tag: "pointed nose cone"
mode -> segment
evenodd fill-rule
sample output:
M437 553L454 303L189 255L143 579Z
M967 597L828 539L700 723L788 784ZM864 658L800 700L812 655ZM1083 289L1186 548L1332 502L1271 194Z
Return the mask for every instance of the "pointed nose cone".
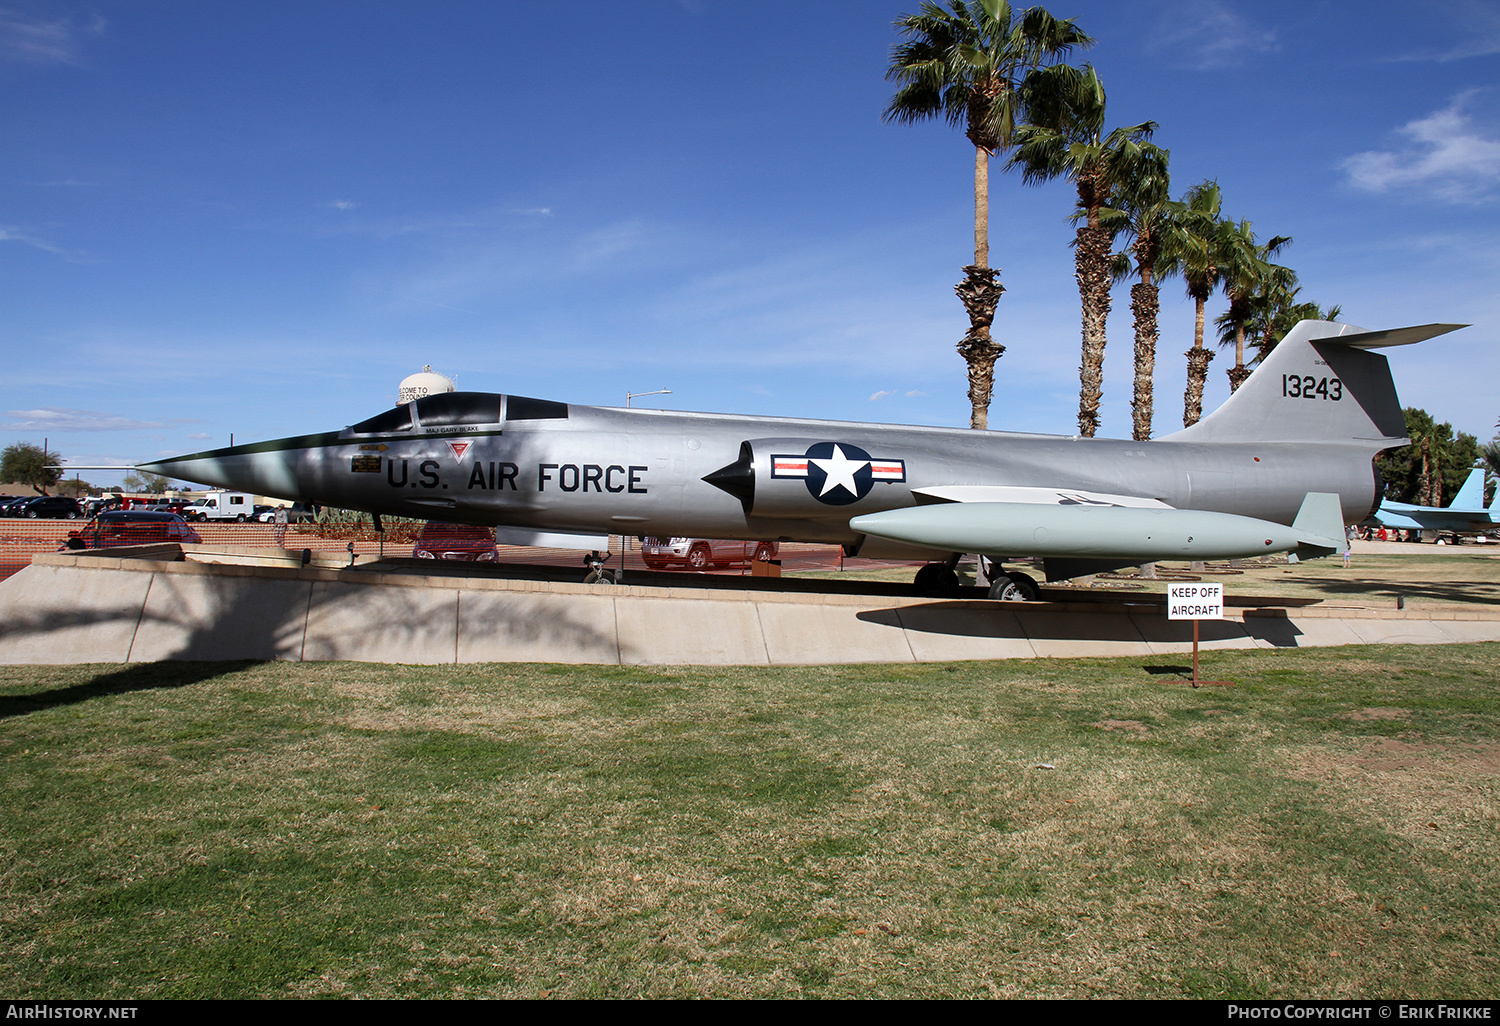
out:
M214 487L294 499L302 497L312 483L308 478L312 454L323 451L329 441L328 436L304 436L218 449L142 464L141 469L157 474Z

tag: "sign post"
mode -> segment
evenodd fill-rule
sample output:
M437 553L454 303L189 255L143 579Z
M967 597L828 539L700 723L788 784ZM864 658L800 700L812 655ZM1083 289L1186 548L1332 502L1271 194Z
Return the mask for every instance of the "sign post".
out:
M1199 621L1205 619L1223 619L1223 583L1174 583L1168 585L1168 620L1191 620L1193 624L1193 650L1192 687L1197 688L1205 684L1228 686L1233 682L1225 681L1204 681L1199 679Z

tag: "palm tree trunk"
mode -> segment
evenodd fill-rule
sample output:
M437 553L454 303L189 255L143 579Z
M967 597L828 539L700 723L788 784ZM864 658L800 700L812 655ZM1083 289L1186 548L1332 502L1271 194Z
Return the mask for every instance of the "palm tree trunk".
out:
M965 268L966 278L954 290L965 306L971 322L970 328L956 348L968 365L969 397L971 401L971 429L987 429L987 412L992 398L995 363L1006 347L993 341L989 332L998 301L1005 289L998 279L998 270L971 265Z
M1206 301L1200 298L1196 300L1195 332L1193 348L1186 353L1188 361L1188 375L1185 393L1184 427L1192 426L1201 419L1203 395L1207 377L1208 365L1214 354L1203 346Z
M1079 290L1082 313L1082 344L1080 374L1080 404L1078 417L1079 431L1082 436L1093 437L1099 428L1099 408L1102 396L1102 363L1105 355L1107 318L1111 308L1109 263L1110 237L1106 230L1096 225L1086 225L1078 230L1075 246L1075 276Z
M975 224L974 228L975 250L974 267L985 268L989 267L989 244L988 235L989 213L988 163L991 153L982 147L976 146L976 155L974 180L975 200Z
M975 176L975 262L964 268L966 278L954 288L969 315L970 327L956 348L968 366L971 429L987 429L987 415L993 392L995 363L1006 347L993 341L990 333L995 310L1005 287L998 281L998 270L988 268L988 226L989 218L988 173L989 150L976 145Z
M1135 327L1135 367L1134 398L1132 403L1134 439L1141 441L1151 439L1154 402L1154 366L1158 335L1159 290L1150 280L1150 272L1145 271L1141 282L1131 287L1131 304Z
M1241 323L1236 326L1236 365L1227 372L1230 381L1231 393L1237 390L1249 376L1250 372L1244 365L1244 325Z
M1434 446L1432 437L1424 435L1421 439L1422 469L1418 490L1419 494L1418 504L1426 506L1437 507L1442 506L1442 467L1441 452L1438 446Z
M1430 501L1431 481L1432 475L1431 470L1430 439L1423 438L1420 444L1421 458L1421 473L1419 479L1417 504L1422 505L1435 505Z

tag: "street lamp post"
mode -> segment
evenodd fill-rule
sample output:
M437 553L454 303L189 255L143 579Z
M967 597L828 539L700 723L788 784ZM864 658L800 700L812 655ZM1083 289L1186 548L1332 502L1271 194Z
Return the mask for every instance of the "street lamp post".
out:
M666 389L662 389L648 392L636 393L631 393L627 392L627 408L631 408L631 400L636 397L651 395L666 394L672 394L671 390Z

